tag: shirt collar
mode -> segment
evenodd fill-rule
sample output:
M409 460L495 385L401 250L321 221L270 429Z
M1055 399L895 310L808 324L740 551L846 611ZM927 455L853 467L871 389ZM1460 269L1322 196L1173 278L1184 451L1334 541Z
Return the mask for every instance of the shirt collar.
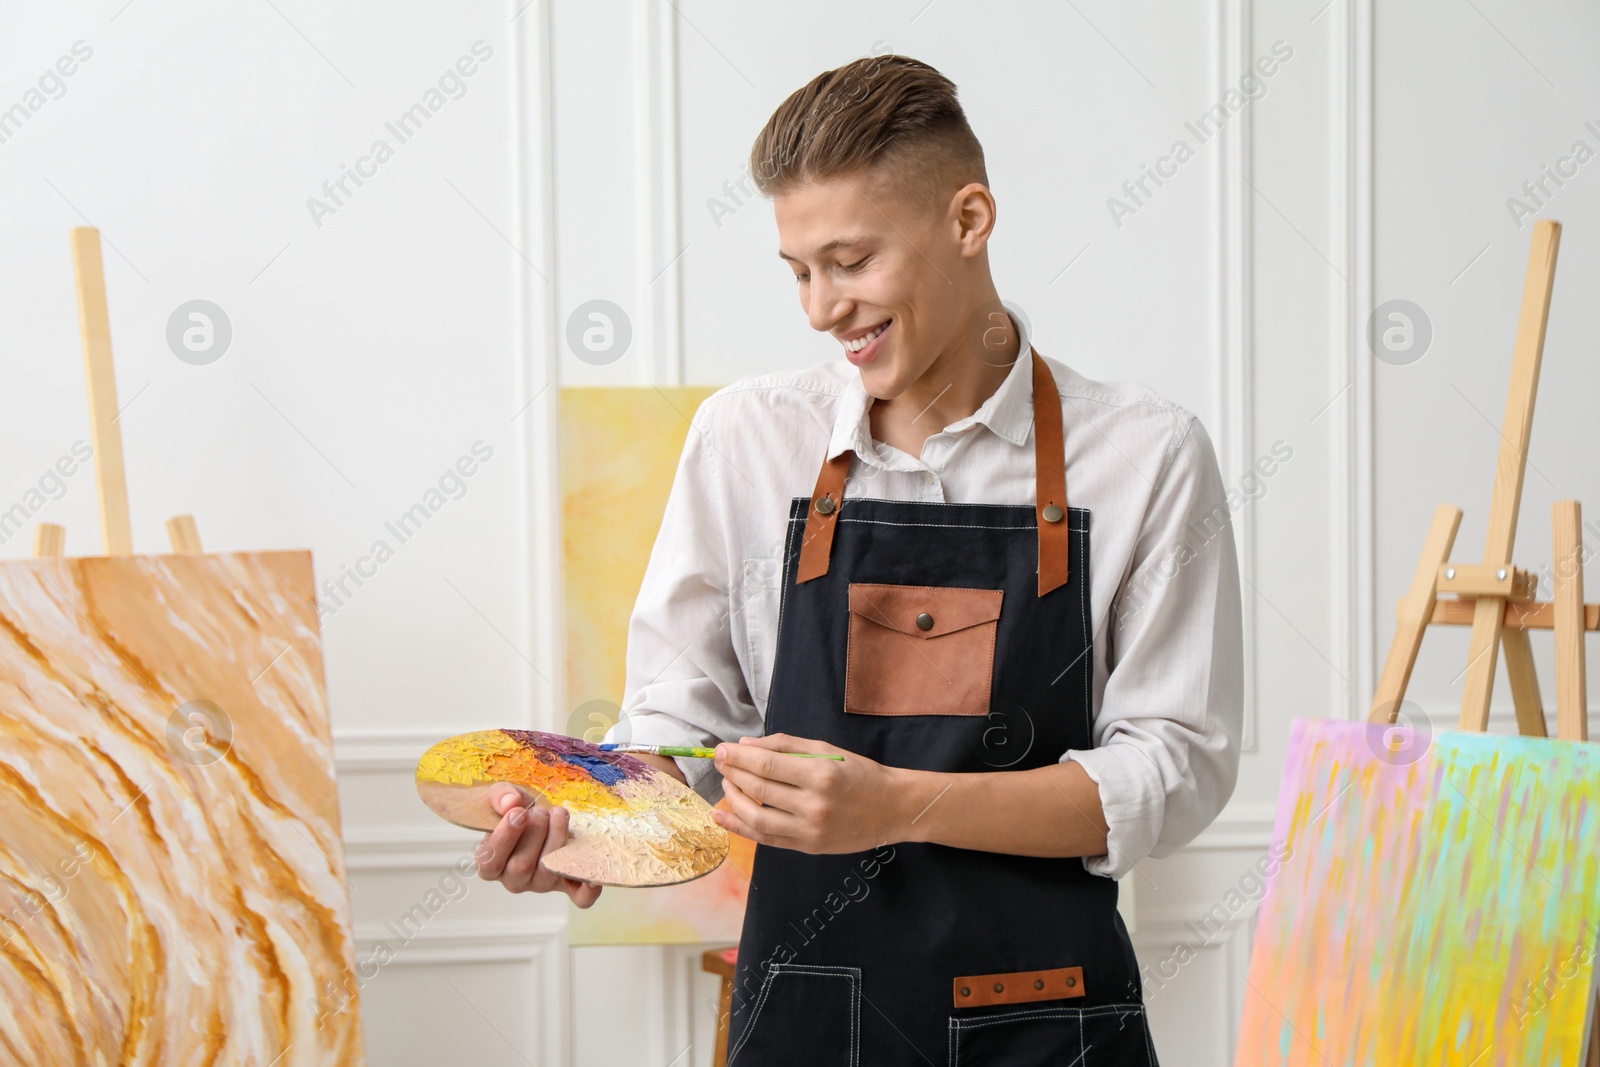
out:
M981 422L999 436L1019 446L1027 443L1032 424L1032 382L1031 337L1027 318L1020 308L1002 299L1002 303L1020 338L1019 356L1002 382L974 413L943 428L947 432L960 432ZM863 457L876 454L868 415L873 399L864 388L857 372L848 377L837 411L827 458L831 459L848 449Z

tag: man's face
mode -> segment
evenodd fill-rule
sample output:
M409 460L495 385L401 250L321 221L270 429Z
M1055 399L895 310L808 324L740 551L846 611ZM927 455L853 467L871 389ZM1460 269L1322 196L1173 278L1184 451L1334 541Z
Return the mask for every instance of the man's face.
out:
M958 222L953 208L907 203L883 182L872 182L870 175L853 175L805 184L773 198L782 256L795 276L800 303L814 329L828 332L842 344L844 355L859 368L866 392L879 399L891 399L929 372L936 360L962 345L971 265L962 255Z

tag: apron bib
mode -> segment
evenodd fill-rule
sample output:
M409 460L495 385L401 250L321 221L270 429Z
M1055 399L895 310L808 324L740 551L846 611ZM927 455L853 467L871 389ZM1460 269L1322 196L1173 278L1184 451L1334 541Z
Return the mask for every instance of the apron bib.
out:
M1031 769L1055 764L1064 750L1092 748L1092 635L1089 597L1090 511L1067 507L1059 395L1048 367L1032 348L1037 500L1032 506L909 502L842 496L852 452L824 463L814 495L791 501L776 653L765 730L823 740L888 765L956 773ZM817 855L757 844L730 1011L727 1067L837 1067L1029 1065L1156 1067L1135 954L1117 907L1117 882L1086 872L1080 858L1027 857L906 841L855 854ZM1063 819L1065 802L1038 817Z

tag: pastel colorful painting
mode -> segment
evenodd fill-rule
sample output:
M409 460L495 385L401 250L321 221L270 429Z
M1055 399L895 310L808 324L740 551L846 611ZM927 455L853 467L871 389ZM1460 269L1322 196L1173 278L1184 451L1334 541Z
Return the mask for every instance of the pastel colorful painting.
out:
M351 930L310 553L284 552L10 561L0 565L0 1060L20 1064L269 1064L291 1067L364 1063Z
M420 759L416 776L419 795L437 814L471 829L490 830L499 822L485 795L490 784L507 781L528 788L538 800L568 810L570 841L543 857L543 865L557 873L599 884L634 887L674 885L704 876L721 864L728 854L728 833L711 819L712 806L682 783L642 760L623 753L601 751L593 744L561 734L508 729L473 732L449 738L431 747Z
M1293 722L1273 841L1282 863L1269 881L1258 918L1237 1054L1236 1067L1430 1065L1549 1067L1582 1064L1590 1040L1600 902L1600 746L1570 741L1302 719Z
M568 387L561 390L559 420L565 670L563 682L568 718L564 733L598 742L616 719L623 690L627 626L660 522L693 414L715 387ZM739 940L755 846L745 838L731 835L728 860L706 877L662 889L607 889L589 909L569 908L568 937L571 944L686 943Z

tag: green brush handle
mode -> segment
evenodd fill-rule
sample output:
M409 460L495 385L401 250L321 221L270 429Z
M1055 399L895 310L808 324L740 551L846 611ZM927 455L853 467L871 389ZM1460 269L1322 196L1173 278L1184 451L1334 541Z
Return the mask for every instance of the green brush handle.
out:
M683 746L663 746L642 746L640 750L666 756L696 758L715 758L715 748ZM844 757L840 754L806 753L789 752L783 754L814 758L828 758L842 761ZM629 751L625 748L615 751Z

